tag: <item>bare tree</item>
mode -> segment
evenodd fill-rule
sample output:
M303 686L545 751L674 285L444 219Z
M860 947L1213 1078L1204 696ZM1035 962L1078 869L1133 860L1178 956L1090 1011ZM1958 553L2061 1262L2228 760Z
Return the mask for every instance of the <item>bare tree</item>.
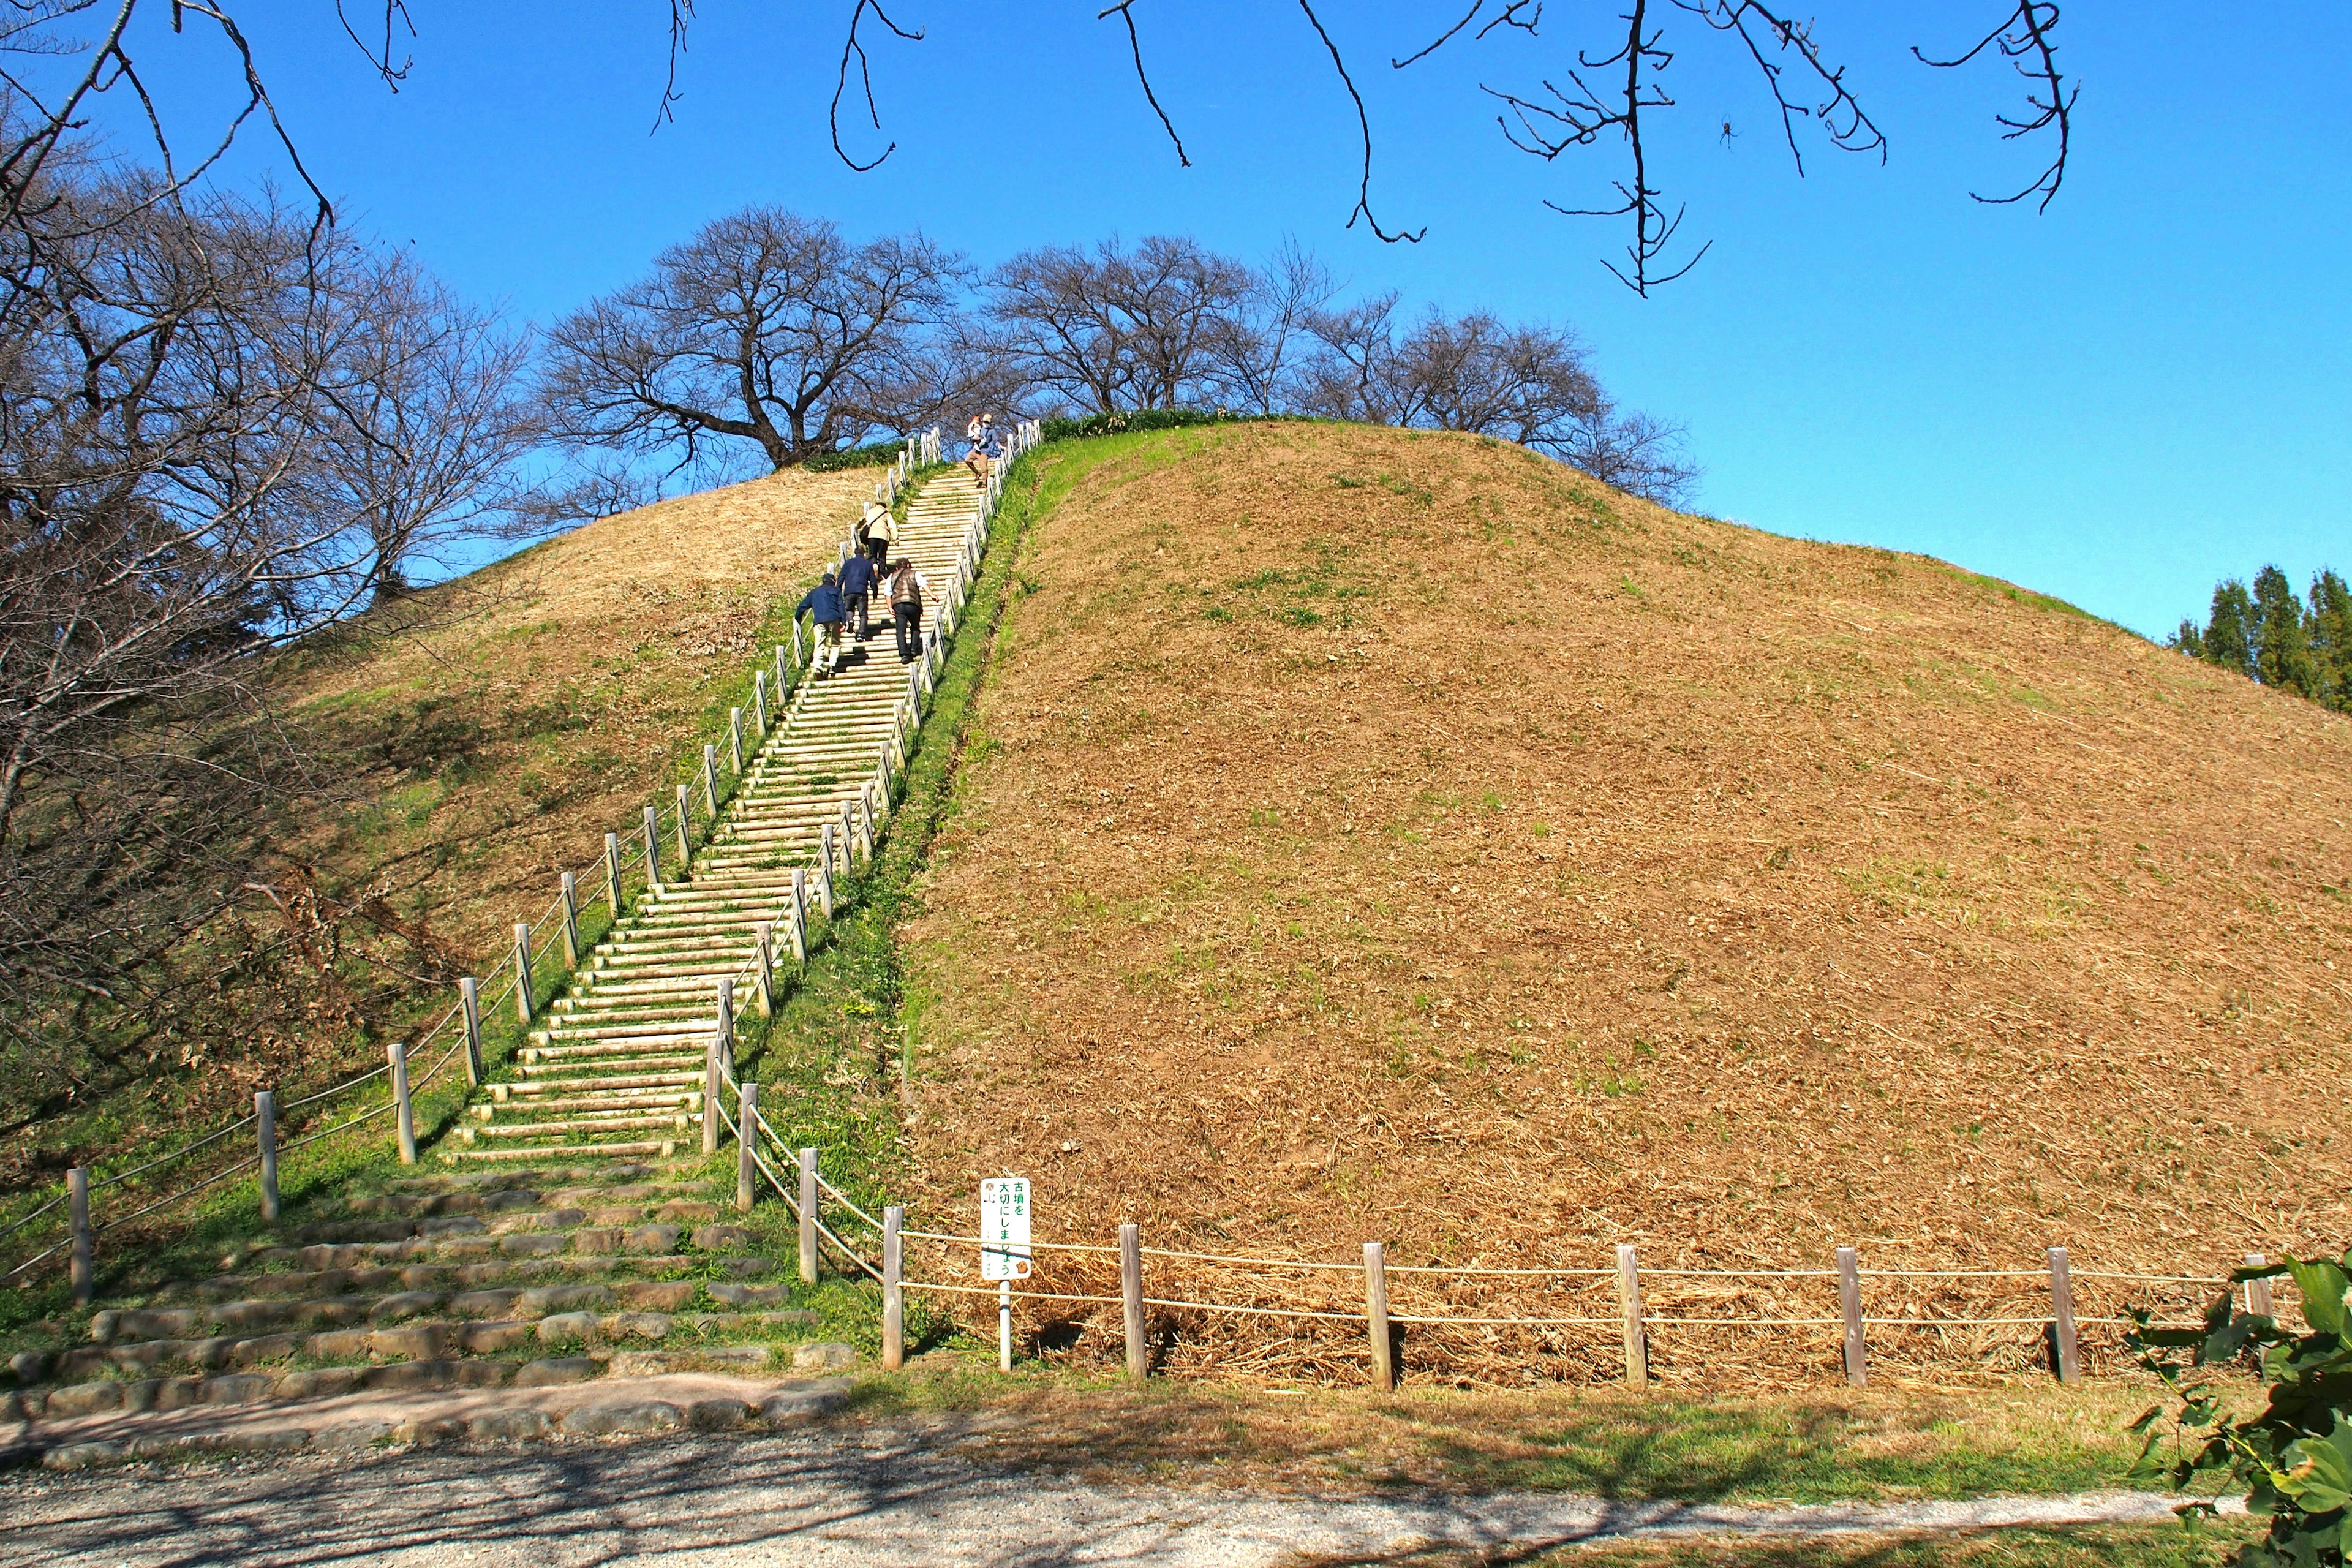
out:
M1317 345L1302 370L1297 403L1302 412L1334 419L1384 424L1402 423L1407 411L1398 401L1393 363L1400 293L1391 289L1337 310L1310 311L1306 323Z
M1218 366L1217 350L1257 282L1248 268L1183 237L1150 237L1129 251L1113 239L1088 250L1046 247L1022 253L997 268L988 279L988 310L1003 348L1030 383L1097 413L1140 407L1173 408L1205 386Z
M1686 502L1703 470L1687 457L1685 428L1635 411L1625 411L1603 395L1570 419L1549 446L1568 462L1606 483L1664 506L1679 507Z
M877 426L897 392L921 377L925 333L949 313L962 270L961 259L914 234L852 245L831 223L755 206L706 226L691 241L662 252L649 279L569 315L548 333L543 396L555 434L576 447L603 447L635 458L667 458L677 473L748 443L777 471L820 453L856 445Z
M183 999L249 955L216 934L201 953L179 949L244 899L272 814L319 783L271 702L274 656L359 613L402 563L514 489L494 451L440 452L436 419L513 400L482 344L431 281L302 210L176 186L160 174L111 174L69 147L53 153L0 233L0 1068L10 1104L47 1103L144 1065L138 1043L176 1025ZM424 372L457 365L463 398Z
M1254 277L1237 309L1221 320L1209 343L1210 379L1223 403L1265 416L1289 406L1301 369L1302 346L1312 342L1309 321L1337 295L1339 287L1322 262L1291 237Z
M372 554L370 590L378 603L408 592L419 566L446 566L448 547L467 540L522 537L550 525L551 497L522 466L542 437L541 410L525 390L531 342L465 302L399 252L364 250L348 258L330 280L336 310L350 322L320 393L328 413L312 500L323 515L350 517L367 534Z
M1396 294L1391 291L1339 310L1318 310L1307 319L1318 347L1299 376L1297 405L1303 412L1346 420L1467 431L1495 436L1556 455L1613 486L1671 506L1685 498L1700 471L1684 457L1682 428L1622 408L1608 397L1591 371L1585 349L1570 331L1542 325L1507 326L1486 311L1452 317L1433 310L1400 333Z

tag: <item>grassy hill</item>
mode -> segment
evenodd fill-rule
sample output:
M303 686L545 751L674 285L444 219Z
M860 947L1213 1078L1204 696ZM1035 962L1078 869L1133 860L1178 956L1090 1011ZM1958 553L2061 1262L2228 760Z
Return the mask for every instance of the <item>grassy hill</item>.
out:
M422 1010L446 1007L456 975L486 973L505 959L511 923L543 912L564 869L585 870L600 853L604 830L629 828L645 804L688 775L705 734L719 731L765 636L785 635L785 605L832 554L877 470L789 472L604 519L380 612L368 622L320 642L280 671L277 694L288 724L322 763L318 792L276 821L254 826L250 876L276 897L257 894L206 939L226 955L212 994L191 998L149 1041L149 1075L7 1142L0 1176L120 1153L149 1137L236 1113L258 1085L314 1086L382 1059L382 1040Z
M918 1082L908 1126L931 1203L960 1213L982 1174L1034 1177L1042 1234L1095 1241L1129 1217L1158 1245L1346 1259L1381 1237L1395 1260L1591 1266L1629 1240L1650 1265L1823 1268L1841 1242L1881 1268L2029 1268L2063 1243L2079 1268L2215 1272L2245 1250L2343 1246L2352 1174L2339 1101L2352 996L2339 967L2352 924L2352 722L2164 651L2058 602L1921 557L1799 542L1653 507L1493 440L1302 423L1056 444L1031 459L1054 501L1031 528L957 788L904 952ZM2033 1281L1873 1283L1872 1312L2012 1303L2041 1312ZM1822 1314L1818 1282L1745 1296L1696 1284L1668 1299ZM2030 1332L1948 1335L1921 1352L2021 1361ZM1668 1363L1750 1352L1665 1335ZM2088 1279L2086 1315L2124 1304Z

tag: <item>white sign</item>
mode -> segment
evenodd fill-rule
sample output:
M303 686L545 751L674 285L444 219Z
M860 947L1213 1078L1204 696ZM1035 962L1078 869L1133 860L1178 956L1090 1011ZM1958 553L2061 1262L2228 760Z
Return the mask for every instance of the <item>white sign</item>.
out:
M1031 1274L1031 1215L1030 1185L1026 1177L986 1178L981 1184L982 1276L987 1281L1024 1279Z

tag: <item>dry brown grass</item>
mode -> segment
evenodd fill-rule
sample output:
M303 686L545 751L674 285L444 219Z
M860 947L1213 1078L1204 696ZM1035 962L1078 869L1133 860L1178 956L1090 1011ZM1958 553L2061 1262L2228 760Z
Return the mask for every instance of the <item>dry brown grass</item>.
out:
M2062 1242L2079 1268L2215 1272L2242 1252L2345 1245L2347 1173L2338 1088L2352 1004L2337 959L2351 924L2352 722L2178 657L2051 601L1918 557L1791 541L1634 502L1518 449L1467 437L1277 425L1132 441L1084 480L1034 535L960 793L906 957L924 1029L913 1140L933 1207L961 1214L982 1173L1034 1177L1044 1236L1097 1241L1129 1217L1159 1246L1348 1259L1381 1237L1395 1261L1594 1267L1629 1240L1648 1266L1825 1268L1841 1242L1877 1267L2030 1267ZM1816 1379L1835 1363L1834 1331L1666 1331L1654 1338L1663 1376ZM1409 1343L1408 1364L1491 1378L1606 1375L1614 1352L1606 1329ZM1172 1355L1292 1373L1360 1365L1345 1329L1284 1342L1219 1321L1186 1323ZM1731 1287L1654 1279L1654 1312L1834 1316L1825 1280ZM2047 1299L2028 1280L1973 1287L1870 1283L1870 1312L2038 1316ZM2034 1359L2034 1331L2017 1326L1919 1337L1874 1331L1876 1355L2013 1371ZM1607 1287L1500 1295L1403 1283L1397 1307L1608 1315ZM2157 1294L2090 1279L2082 1310L2097 1317ZM1153 1276L1153 1294L1245 1289L1188 1268ZM1356 1282L1341 1274L1281 1295L1354 1310Z
M869 470L828 474L785 473L604 519L434 592L425 608L443 621L428 632L374 643L360 655L331 656L296 676L294 711L344 731L363 762L341 818L316 826L294 851L317 856L346 873L371 868L395 900L473 952L502 952L509 924L541 912L562 869L585 870L599 855L603 831L627 826L646 801L671 783L713 687L742 674L759 657L751 638L774 600L817 572L873 480Z

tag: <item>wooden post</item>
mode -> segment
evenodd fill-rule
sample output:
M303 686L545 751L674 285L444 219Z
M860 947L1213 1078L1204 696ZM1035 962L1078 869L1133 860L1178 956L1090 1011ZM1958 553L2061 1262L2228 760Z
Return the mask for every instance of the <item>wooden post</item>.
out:
M772 935L773 928L771 922L761 921L755 925L756 956L755 978L756 987L756 1003L761 1017L772 1017L774 1012L772 975L773 955Z
M807 927L809 908L806 886L806 872L804 868L793 868L792 887L791 928L792 950L796 966L805 966L808 956Z
M677 834L680 871L682 876L690 864L690 791L685 784L676 785L676 805L677 819Z
M387 1049L393 1091L395 1102L396 1135L400 1163L406 1165L415 1165L417 1157L414 1118L409 1082L406 1045L403 1042L395 1041L389 1044Z
M717 1016L706 1053L703 1116L703 1152L707 1155L715 1153L719 1146L719 1120L716 1107L723 1089L722 1053L726 1051L731 1028L731 978L718 980Z
M790 687L786 645L777 644L774 648L775 680L779 703L782 704ZM797 624L793 628L795 643L797 642Z
M1385 1275L1383 1243L1370 1241L1364 1244L1365 1294L1373 1385L1382 1391L1393 1390L1396 1382Z
M754 1205L757 1142L753 1135L758 1111L758 1086L756 1082L745 1081L740 1085L737 1122L738 1155L736 1205L740 1212L750 1212Z
M1835 1249L1842 1315L1843 1320L1843 1355L1846 1382L1852 1387L1866 1387L1865 1343L1860 1290L1857 1248L1843 1246Z
M1008 1373L1013 1370L1013 1338L1011 1297L1012 1284L1010 1278L999 1280L998 1301L1000 1370Z
M839 829L839 841L842 875L845 880L855 871L854 850L856 840L855 814L850 801L844 799L840 805Z
M869 786L862 787L857 796L859 848L865 860L870 865L875 854L877 837Z
M743 710L740 707L730 707L730 745L734 774L740 780L744 771L744 761L742 739L742 726Z
M833 916L833 869L835 849L835 826L828 822L824 827L821 837L821 855L817 887L820 910L829 921Z
M2047 1251L2053 1316L2053 1335L2057 1373L2062 1383L2071 1385L2080 1382L2079 1350L2067 1250L2062 1247L2053 1247Z
M658 894L661 889L658 864L659 848L657 826L657 815L655 807L647 805L643 811L643 831L646 863L646 888L649 894Z
M516 970L516 999L518 1022L527 1027L532 1021L535 1010L535 979L531 960L531 929L527 922L517 922L514 927L514 955Z
M607 892L612 918L616 922L622 912L621 863L618 834L608 831L605 835L605 868L607 879Z
M755 669L754 679L753 707L756 736L764 741L769 729L766 670Z
M1119 1231L1119 1241L1127 1371L1130 1379L1140 1383L1148 1378L1148 1348L1146 1341L1139 1231L1136 1223L1123 1223Z
M562 918L562 930L567 970L577 970L582 959L578 924L578 900L575 875L567 871L560 875L560 900Z
M1629 1244L1617 1247L1618 1280L1626 1380L1629 1388L1645 1389L1648 1380L1646 1341L1635 1248Z
M719 807L717 796L716 743L706 743L703 748L702 763L702 775L706 795L706 804L709 814L716 821Z
M903 1207L887 1206L884 1213L882 1364L885 1370L898 1371L904 1365L903 1270Z
M89 1169L86 1166L75 1166L68 1172L71 1244L69 1274L73 1297L78 1304L88 1305L94 1297L94 1238L89 1212Z
M2272 1280L2265 1279L2248 1280L2245 1285L2246 1310L2252 1316L2275 1317ZM2259 1268L2267 1266L2266 1254L2250 1253L2243 1258L2248 1267Z
M478 982L470 976L459 981L461 1017L465 1034L467 1064L469 1085L478 1087L484 1075L478 989Z
M255 1094L258 1165L259 1215L264 1223L275 1223L281 1214L278 1173L278 1150L274 1091L263 1090Z
M814 1148L803 1148L798 1152L799 1220L799 1273L803 1284L816 1283L818 1263L817 1247L818 1151Z

